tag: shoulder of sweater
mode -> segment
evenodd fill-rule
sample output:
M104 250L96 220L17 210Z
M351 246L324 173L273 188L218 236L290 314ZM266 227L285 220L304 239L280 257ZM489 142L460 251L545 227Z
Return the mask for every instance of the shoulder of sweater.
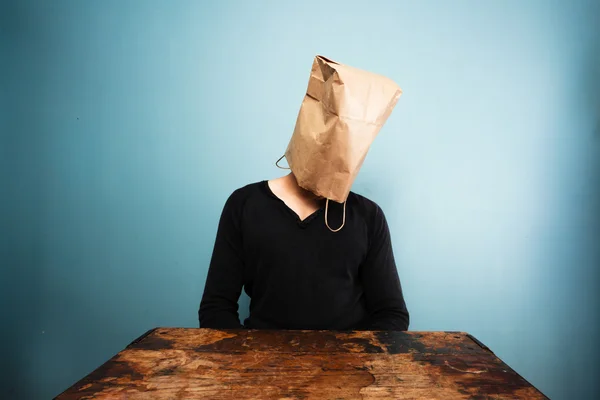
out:
M382 213L381 207L374 201L364 196L354 192L350 192L349 196L347 201L354 206L358 207L358 210L366 215L374 214L378 214Z
M233 192L230 197L244 197L253 194L257 191L260 190L260 186L264 184L263 180L258 182L256 182L248 184L233 191Z
M370 230L382 225L386 224L385 214L379 205L374 201L354 192L350 192L348 199L348 205L353 208L358 215L363 219Z
M227 199L226 206L237 208L241 208L246 203L247 199L258 193L261 189L262 182L254 182L256 183L251 183L237 189L232 192Z
M376 202L354 192L351 192L347 200L353 203L352 207L353 207L365 222L371 236L376 235L387 230L387 221L384 213L380 206Z

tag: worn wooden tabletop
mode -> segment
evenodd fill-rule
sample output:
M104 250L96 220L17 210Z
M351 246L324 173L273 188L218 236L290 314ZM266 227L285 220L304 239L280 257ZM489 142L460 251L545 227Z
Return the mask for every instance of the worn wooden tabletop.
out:
M547 399L542 394L497 357L484 345L466 333L448 332L366 332L213 330L203 329L157 328L145 334L96 370L57 397L61 400L74 399L357 399Z

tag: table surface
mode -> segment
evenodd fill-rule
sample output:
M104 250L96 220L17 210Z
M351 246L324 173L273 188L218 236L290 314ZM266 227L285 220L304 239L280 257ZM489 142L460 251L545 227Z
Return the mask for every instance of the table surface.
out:
M394 399L548 399L494 354L491 350L469 334L461 332L405 332L371 331L351 332L317 331L221 330L184 328L155 328L137 339L111 359L60 395L56 399L176 399Z

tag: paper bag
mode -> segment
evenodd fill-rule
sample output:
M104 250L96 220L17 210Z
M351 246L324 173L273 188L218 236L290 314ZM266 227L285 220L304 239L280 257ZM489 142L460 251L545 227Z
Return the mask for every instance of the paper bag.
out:
M372 142L392 111L402 92L398 85L388 78L338 63L321 56L316 56L312 68L307 91L299 112L293 135L285 153L286 159L300 186L320 196L341 203L345 201Z

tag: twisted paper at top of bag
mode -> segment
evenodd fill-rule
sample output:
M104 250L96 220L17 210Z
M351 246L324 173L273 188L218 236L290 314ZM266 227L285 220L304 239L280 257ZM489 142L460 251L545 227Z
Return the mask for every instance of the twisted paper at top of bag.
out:
M322 197L341 203L345 201L372 142L394 108L402 92L396 83L385 77L335 62L322 56L316 56L313 63L307 90L300 109L293 134L285 153L286 159L300 186Z

